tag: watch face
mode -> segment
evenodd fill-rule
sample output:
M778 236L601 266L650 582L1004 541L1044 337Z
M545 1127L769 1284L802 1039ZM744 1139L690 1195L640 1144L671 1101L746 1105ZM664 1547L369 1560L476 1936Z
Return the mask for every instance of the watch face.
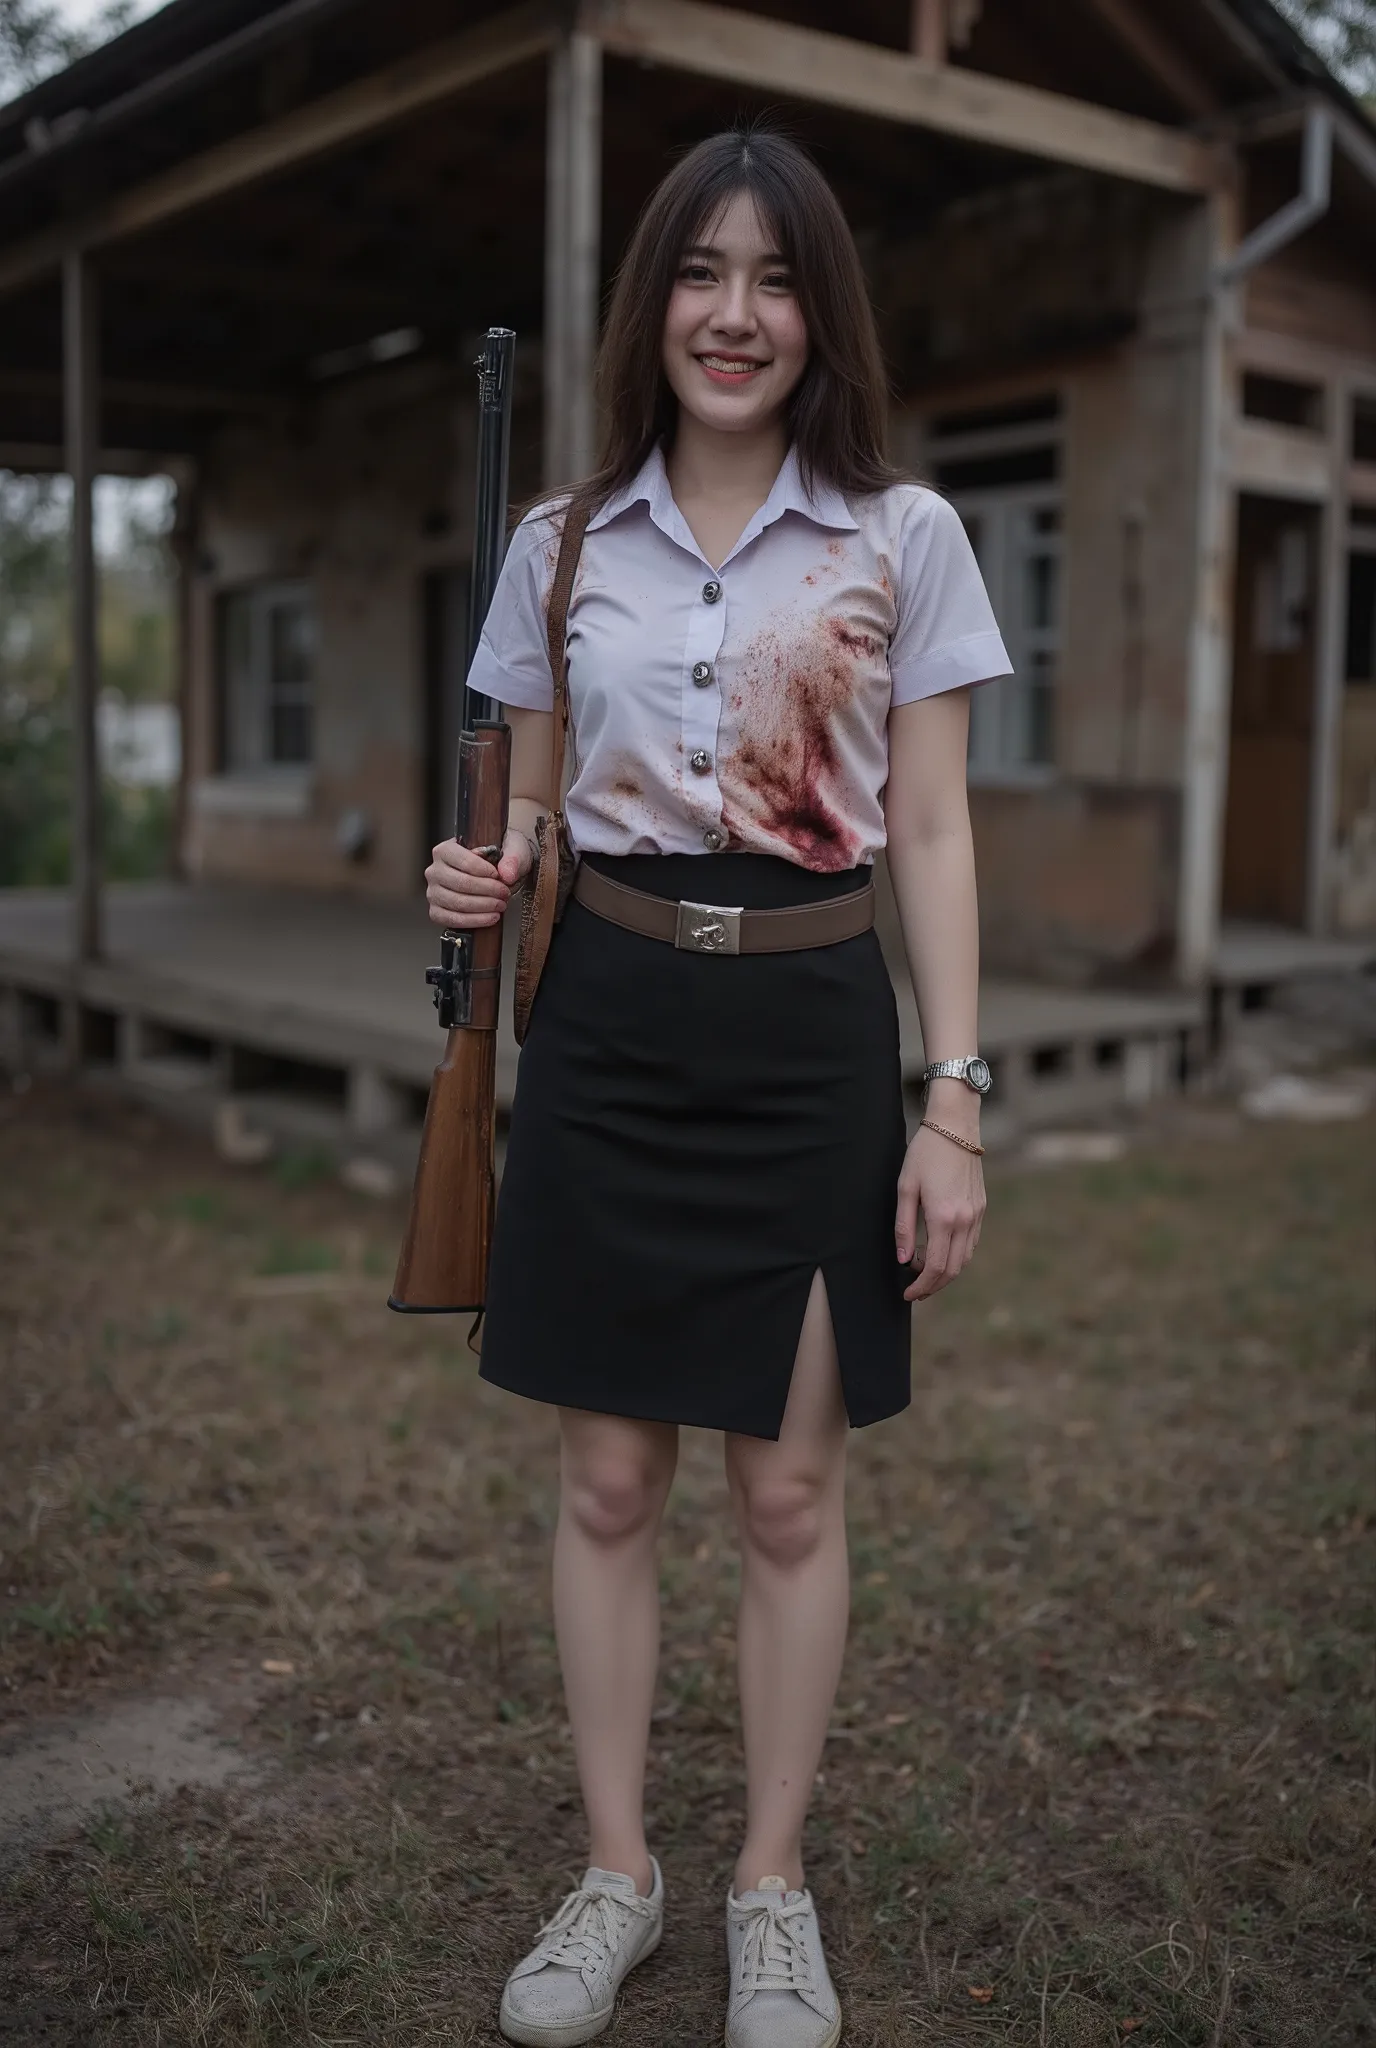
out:
M967 1078L976 1090L982 1094L987 1093L993 1083L989 1066L983 1058L975 1057L970 1060L966 1069Z

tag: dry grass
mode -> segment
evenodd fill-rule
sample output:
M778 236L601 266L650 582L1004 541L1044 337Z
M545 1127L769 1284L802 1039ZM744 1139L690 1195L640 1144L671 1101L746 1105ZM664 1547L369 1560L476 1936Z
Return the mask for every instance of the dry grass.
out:
M1040 1176L996 1168L987 1242L971 1275L921 1318L914 1409L854 1443L854 1635L809 1848L852 2048L959 2042L1285 2047L1376 2038L1372 1980L1372 1127L1243 1130L1217 1115L1214 1130L1160 1132L1120 1164ZM551 1417L479 1385L454 1323L389 1317L382 1306L399 1221L300 1171L244 1178L127 1111L39 1091L5 1108L0 1147L6 1426L0 1462L0 1710L5 1728L130 1691L252 1686L241 1741L277 1762L271 1788L146 1798L44 1848L8 1879L0 1937L0 2040L102 2044L496 2043L492 2014L505 1968L580 1863L579 1820L548 1617L544 1562L555 1508ZM666 1654L651 1777L653 1837L671 1888L670 1938L628 1988L608 2043L691 2048L718 2038L724 1998L719 1919L741 1799L729 1645L734 1571L714 1439L688 1436L664 1551ZM315 1272L315 1292L252 1283Z

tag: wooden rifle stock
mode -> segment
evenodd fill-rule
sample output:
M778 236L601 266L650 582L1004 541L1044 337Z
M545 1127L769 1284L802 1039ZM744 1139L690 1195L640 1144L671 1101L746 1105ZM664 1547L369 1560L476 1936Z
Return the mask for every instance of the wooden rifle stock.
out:
M442 1022L448 1029L445 1052L432 1077L408 1221L388 1306L407 1313L478 1312L484 1306L495 1199L496 1052L503 931L500 923L461 934L443 933L441 965L426 972ZM514 334L509 329L489 329L481 355L477 495L472 595L469 622L470 668L504 554ZM508 824L511 736L507 723L491 716L489 701L466 690L464 728L459 744L455 838L496 858Z

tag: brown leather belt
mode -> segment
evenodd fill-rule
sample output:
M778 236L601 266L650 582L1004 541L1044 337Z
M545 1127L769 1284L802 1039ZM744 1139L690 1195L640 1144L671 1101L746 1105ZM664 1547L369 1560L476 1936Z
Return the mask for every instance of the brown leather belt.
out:
M858 891L810 904L778 909L747 909L661 898L612 880L583 862L579 866L573 892L576 899L595 914L636 933L675 945L678 949L719 955L783 952L831 945L869 930L874 923L874 890L872 882Z

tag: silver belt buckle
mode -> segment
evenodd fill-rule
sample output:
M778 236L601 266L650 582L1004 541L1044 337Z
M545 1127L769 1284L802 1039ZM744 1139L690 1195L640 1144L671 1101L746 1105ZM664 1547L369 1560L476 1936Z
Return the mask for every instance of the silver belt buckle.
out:
M679 901L675 945L677 949L710 954L740 954L740 923L743 906L724 907L707 904Z

